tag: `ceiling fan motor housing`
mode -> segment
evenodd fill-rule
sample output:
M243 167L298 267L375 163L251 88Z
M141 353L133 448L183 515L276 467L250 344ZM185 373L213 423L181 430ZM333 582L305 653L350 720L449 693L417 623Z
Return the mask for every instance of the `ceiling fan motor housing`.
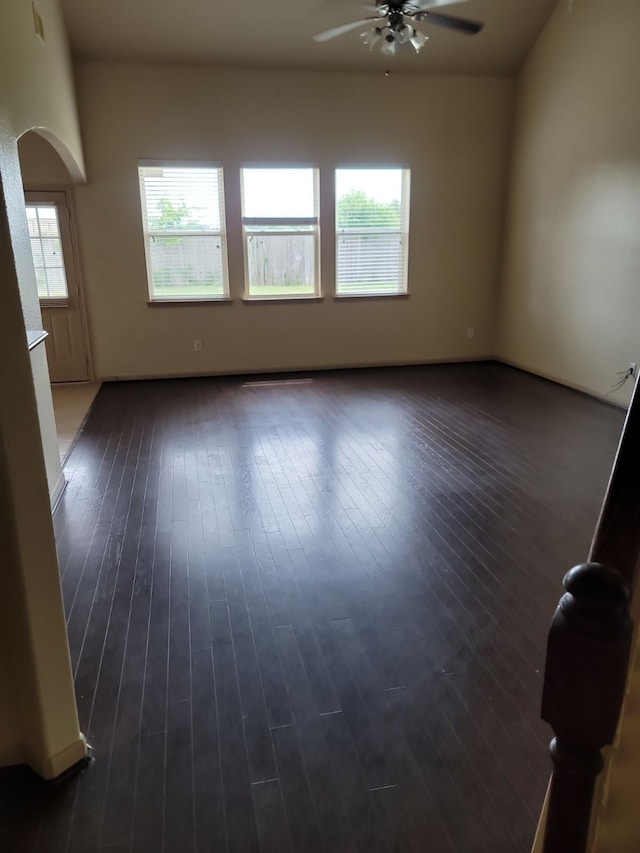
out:
M403 14L400 7L397 9L390 9L388 17L389 25L392 30L396 30L403 25L404 21Z

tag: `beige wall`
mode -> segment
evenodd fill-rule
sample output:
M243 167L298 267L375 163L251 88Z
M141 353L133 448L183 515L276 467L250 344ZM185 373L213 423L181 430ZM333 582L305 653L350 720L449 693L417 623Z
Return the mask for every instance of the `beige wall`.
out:
M79 176L82 162L67 50L58 3L53 0L38 1L48 40L43 45L35 34L30 3L6 0L0 8L0 277L3 303L0 313L0 553L3 559L0 580L0 690L5 698L0 713L0 763L24 760L45 777L58 774L82 757L86 749L78 728L50 509L43 446L52 462L55 433L46 361L42 347L31 356L27 351L25 329L40 328L41 322L27 229L17 145L18 135L35 126L50 138L57 137L56 148Z
M3 0L0 9L0 110L3 122L8 124L17 138L28 130L35 128L48 137L61 156L72 175L79 180L84 176L83 156L73 89L72 73L65 28L58 0L34 0L43 21L45 36L44 43L35 33L31 3L26 0Z
M638 105L640 86L640 4L635 0L574 0L572 13L566 3L560 3L528 61L519 81L517 114L503 284L499 353L507 360L603 396L631 361L640 362L640 112ZM627 403L631 383L610 399Z
M225 70L201 68L83 63L76 72L89 184L76 188L78 227L95 367L99 377L122 377L412 362L492 356L494 347L495 293L499 269L505 176L513 87L510 80ZM148 158L194 161L211 160L224 164L232 291L241 296L243 268L239 215L239 166L245 162L314 163L321 168L322 277L325 287L332 286L334 265L332 176L336 164L408 164L412 173L409 298L286 304L245 304L238 297L232 305L148 306L136 162ZM195 338L203 341L203 352L192 352ZM467 338L467 328L475 328L475 338Z
M20 0L5 0L0 9L0 125L7 140L11 143L33 127L51 142L74 177L82 178L84 166L66 34L58 0L36 0L35 5L43 21L45 37L44 42L36 35L31 3ZM50 497L52 504L59 495L64 483L59 459L45 351L41 348L32 354L32 364ZM25 228L14 227L23 261L19 285L26 329L42 329L35 279L28 259L28 239Z

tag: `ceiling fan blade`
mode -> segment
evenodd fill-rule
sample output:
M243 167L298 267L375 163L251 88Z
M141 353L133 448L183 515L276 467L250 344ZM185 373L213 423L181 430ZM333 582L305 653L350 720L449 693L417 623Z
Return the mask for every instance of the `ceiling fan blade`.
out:
M340 26L313 36L313 40L320 42L324 42L339 36L352 30L367 24L371 21L385 20L379 16L375 16Z
M418 10L423 11L443 6L448 6L464 2L468 2L468 0L406 0L405 6L409 6Z
M449 6L459 3L468 2L468 0L370 0L358 6L364 11L381 15L387 15L393 6L399 10L406 11L406 13L413 14L418 11L425 11L429 9L444 6Z
M422 11L413 16L415 20L427 22L441 27L448 28L467 35L474 35L480 32L484 27L483 23L427 11Z

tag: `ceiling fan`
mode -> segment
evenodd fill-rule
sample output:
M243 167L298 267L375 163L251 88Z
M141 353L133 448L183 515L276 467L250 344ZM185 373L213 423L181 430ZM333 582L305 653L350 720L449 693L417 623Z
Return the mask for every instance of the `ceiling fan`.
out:
M414 26L414 22L427 23L453 30L466 35L475 35L483 29L483 23L432 11L436 8L466 1L467 0L388 0L388 2L379 2L364 8L375 15L316 34L313 39L318 42L325 42L362 26L372 24L371 28L361 33L361 41L372 50L375 45L382 40L381 51L387 55L395 55L397 45L412 44L417 54L429 38Z

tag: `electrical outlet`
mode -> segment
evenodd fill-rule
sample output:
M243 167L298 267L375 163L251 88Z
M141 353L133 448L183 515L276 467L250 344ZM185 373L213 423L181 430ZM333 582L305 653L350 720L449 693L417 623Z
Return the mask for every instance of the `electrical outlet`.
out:
M193 349L196 353L202 351L202 341L196 338L193 342Z
M467 337L472 340L475 336L475 328L473 327L468 327L467 332Z
M636 377L637 377L637 363L631 362L629 364L629 369L631 372L631 376Z

